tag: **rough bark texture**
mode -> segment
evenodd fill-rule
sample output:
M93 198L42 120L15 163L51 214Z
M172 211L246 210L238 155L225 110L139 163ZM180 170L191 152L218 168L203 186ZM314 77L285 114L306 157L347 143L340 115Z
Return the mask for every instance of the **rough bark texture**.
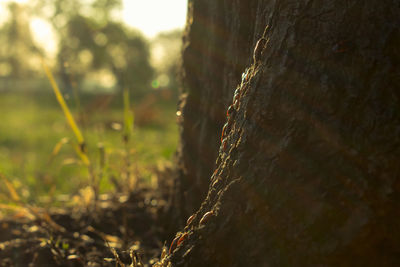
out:
M231 6L230 2L216 1L189 1L188 20L184 38L183 61L183 76L184 90L181 97L180 110L181 140L178 155L178 167L179 175L175 189L175 198L173 203L176 225L184 226L183 219L197 210L207 193L210 177L216 166L215 161L218 155L221 130L225 120L226 109L230 103L233 95L233 90L240 81L241 72L250 62L252 45L259 36L254 34L255 26L255 20L250 16L258 9L255 1L242 1ZM236 12L238 17L233 21L226 15L230 12ZM230 7L224 12L226 5Z
M371 1L323 0L261 0L257 1L237 0L220 0L196 1L189 1L190 9L184 54L185 87L187 91L182 107L181 188L181 212L187 214L199 201L198 196L209 186L207 196L191 223L183 229L189 236L177 248L170 258L174 266L400 266L400 114L400 3L394 0ZM239 95L235 108L230 114L223 144L219 152L216 171L212 174L225 111L237 86ZM253 49L268 24L267 44L260 57L253 62ZM248 71L241 82L241 75L247 65ZM209 211L207 219L199 220Z

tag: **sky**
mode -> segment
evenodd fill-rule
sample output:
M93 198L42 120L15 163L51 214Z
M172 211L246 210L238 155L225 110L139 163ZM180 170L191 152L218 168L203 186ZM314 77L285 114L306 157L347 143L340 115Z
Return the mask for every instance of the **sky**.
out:
M187 4L187 0L123 0L123 8L122 13L123 19L127 24L140 30L148 37L151 38L160 33L158 32L171 30L177 28L183 28L186 20ZM40 22L36 20L31 24L35 35L44 36L48 36L49 31L44 22ZM0 0L0 16L6 3L11 1L21 3L29 3L30 0Z
M153 37L161 31L167 31L176 28L183 28L186 20L187 0L123 0L124 9L123 10L123 18L126 23L136 28L140 29L143 33L149 37Z

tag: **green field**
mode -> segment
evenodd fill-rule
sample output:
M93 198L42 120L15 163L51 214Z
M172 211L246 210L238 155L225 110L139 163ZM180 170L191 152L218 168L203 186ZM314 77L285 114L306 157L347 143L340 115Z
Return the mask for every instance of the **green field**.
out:
M51 155L55 147L64 137L74 141L74 137L50 88L49 91L40 93L16 92L0 93L0 170L14 185L27 201L36 201L40 195L76 193L79 189L88 184L89 177L87 168L81 164L71 144L64 144L56 155ZM116 95L86 95L80 98L80 106L71 97L67 102L75 116L86 140L90 159L96 173L104 173L100 188L103 192L112 189L113 185L110 179L118 180L126 171L126 151L129 151L130 172L136 176L146 180L150 178L152 174L151 170L158 166L168 163L176 149L178 132L175 120L176 102L171 95L153 92L137 100L133 99L133 108L135 116L135 124L132 137L127 150L122 140L123 115L122 98ZM103 159L99 150L102 145L105 149L105 164L102 169L99 162ZM4 199L7 192L3 185L0 192L0 196Z

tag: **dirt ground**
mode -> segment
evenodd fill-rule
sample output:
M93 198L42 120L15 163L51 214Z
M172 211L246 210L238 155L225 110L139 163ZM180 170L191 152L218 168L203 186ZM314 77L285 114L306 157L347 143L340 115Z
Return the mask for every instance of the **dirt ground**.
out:
M128 194L115 194L101 195L95 205L84 208L75 206L66 208L52 208L47 210L34 208L29 208L34 215L31 219L18 213L0 220L0 266L97 266L147 266L151 266L160 256L160 252L164 244L162 227L160 223L160 217L166 205L166 201L152 189L142 187Z

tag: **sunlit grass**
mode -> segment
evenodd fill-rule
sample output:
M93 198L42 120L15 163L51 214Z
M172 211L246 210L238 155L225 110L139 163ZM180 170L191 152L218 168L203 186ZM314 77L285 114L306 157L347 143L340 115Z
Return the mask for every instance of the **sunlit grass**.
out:
M76 193L83 185L87 184L87 171L81 166L74 164L75 153L71 146L61 144L54 155L54 150L63 138L75 139L62 113L49 88L48 93L2 93L0 97L0 112L1 116L0 129L0 171L6 174L17 189L21 191L23 197L33 200L39 195L47 194L51 191L58 193ZM144 125L135 126L130 143L130 147L136 166L144 178L149 178L151 174L151 167L168 161L174 152L177 144L177 128L174 117L175 109L175 101L160 101L149 112L156 113L155 119ZM120 156L124 153L124 148L121 131L114 130L109 124L116 123L123 125L124 112L122 105L111 105L106 109L86 113L87 123L83 131L88 143L89 157L95 160L100 159L98 144L103 144L106 155L109 174L113 173L118 179L124 163ZM110 189L112 185L108 179L103 179L100 187L102 191ZM89 105L94 96L84 96L82 107ZM135 106L140 105L139 100Z

